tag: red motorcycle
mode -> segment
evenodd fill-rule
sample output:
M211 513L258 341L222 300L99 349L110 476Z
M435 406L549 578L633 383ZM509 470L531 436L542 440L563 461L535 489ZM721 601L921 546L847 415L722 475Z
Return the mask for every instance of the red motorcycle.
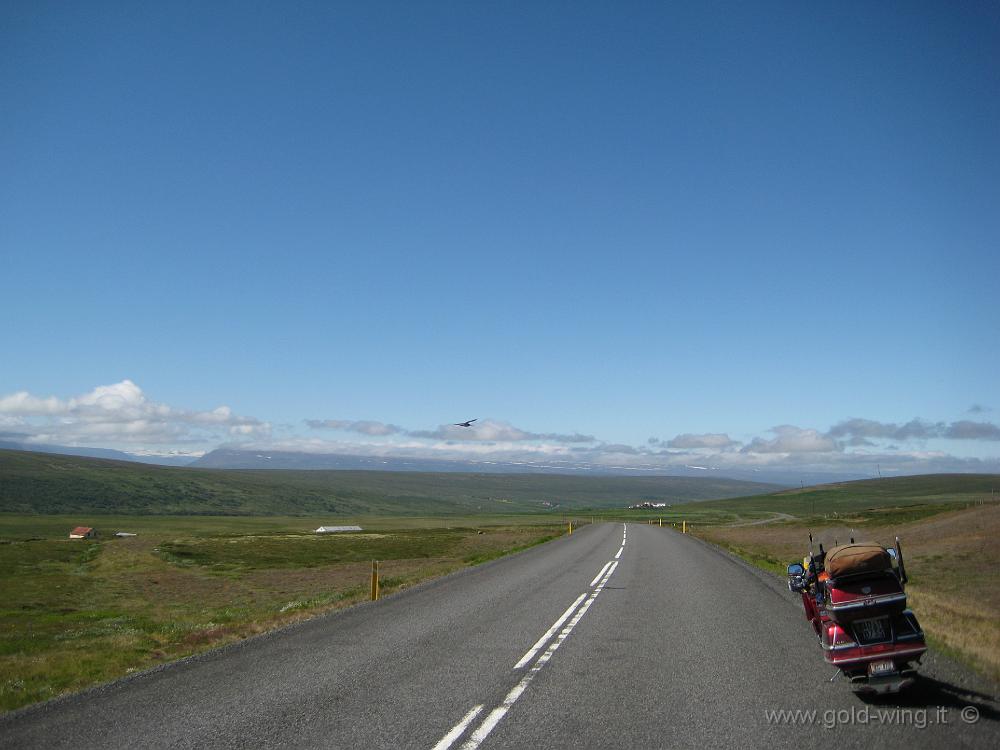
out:
M899 539L892 549L869 543L853 543L836 546L826 551L820 543L818 555L810 551L803 564L797 563L787 566L789 590L801 593L806 615L820 640L826 661L847 677L856 691L881 694L898 692L914 682L917 665L927 648L923 632L913 612L906 607L905 585L907 580Z

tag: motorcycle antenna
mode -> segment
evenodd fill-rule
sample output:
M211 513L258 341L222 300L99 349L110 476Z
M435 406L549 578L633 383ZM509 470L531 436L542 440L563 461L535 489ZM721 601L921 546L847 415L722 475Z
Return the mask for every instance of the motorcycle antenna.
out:
M902 583L905 584L909 581L907 577L901 551L900 540L898 536L895 536L895 545L894 545L897 557L898 566L900 578Z

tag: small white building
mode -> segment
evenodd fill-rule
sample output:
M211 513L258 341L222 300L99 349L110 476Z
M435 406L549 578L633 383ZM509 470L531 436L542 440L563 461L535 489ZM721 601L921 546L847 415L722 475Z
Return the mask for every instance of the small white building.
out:
M318 534L326 534L346 532L362 531L361 526L320 526L314 532Z
M123 538L134 537L138 534L123 531L119 531L113 535L118 538Z

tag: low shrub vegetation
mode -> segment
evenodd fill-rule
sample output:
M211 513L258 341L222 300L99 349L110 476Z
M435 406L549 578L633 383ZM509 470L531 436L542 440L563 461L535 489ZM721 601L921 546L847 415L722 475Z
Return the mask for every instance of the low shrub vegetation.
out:
M116 538L107 533L98 541L70 540L65 537L76 523L69 518L0 516L0 710L10 710L206 650L368 598L371 559L380 560L380 589L384 595L446 573L551 539L564 532L563 526L478 519L487 525L443 527L441 519L383 520L366 532L317 536L307 531L320 523L302 519L118 518L94 526L138 530L138 537Z

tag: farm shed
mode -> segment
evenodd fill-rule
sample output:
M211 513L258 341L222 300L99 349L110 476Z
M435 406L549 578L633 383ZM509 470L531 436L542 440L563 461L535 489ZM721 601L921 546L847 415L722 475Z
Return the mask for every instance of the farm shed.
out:
M69 537L71 539L95 539L99 536L97 530L91 527L80 526L75 528L70 532Z

